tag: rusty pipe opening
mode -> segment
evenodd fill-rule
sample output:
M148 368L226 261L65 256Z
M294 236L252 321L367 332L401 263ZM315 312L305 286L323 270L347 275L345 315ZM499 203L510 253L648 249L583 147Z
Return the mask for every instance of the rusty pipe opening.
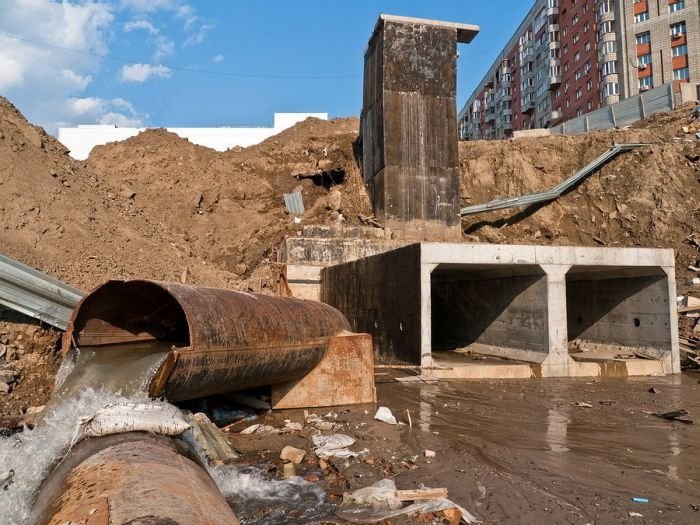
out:
M67 354L73 342L79 347L91 347L101 352L107 352L128 343L168 342L172 348L150 382L148 389L152 396L163 396L172 401L182 401L298 379L315 367L324 355L331 337L351 328L347 320L338 310L320 302L153 281L136 280L132 281L109 281L86 296L75 310L63 340L63 355Z

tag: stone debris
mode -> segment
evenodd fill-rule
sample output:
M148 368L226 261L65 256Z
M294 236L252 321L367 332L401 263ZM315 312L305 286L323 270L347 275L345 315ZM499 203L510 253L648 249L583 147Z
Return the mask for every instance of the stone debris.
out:
M306 451L288 445L283 448L280 454L280 459L291 462L296 465L301 463L306 455Z
M278 433L278 430L274 427L268 425L258 424L254 424L240 431L240 434L246 435L253 434L267 434Z
M388 407L380 407L374 415L374 419L385 422L385 423L393 425L397 425L397 421Z

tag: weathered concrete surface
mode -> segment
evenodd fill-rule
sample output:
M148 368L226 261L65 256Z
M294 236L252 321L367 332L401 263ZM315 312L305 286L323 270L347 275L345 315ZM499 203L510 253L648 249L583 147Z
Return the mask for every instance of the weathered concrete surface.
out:
M380 361L420 365L428 373L437 366L432 355L439 349L460 346L531 363L535 374L544 377L599 375L606 371L599 363L576 362L569 355L569 340L583 335L600 343L624 345L631 348L641 348L661 364L643 366L632 361L623 362L625 373L677 373L680 369L675 308L675 272L673 251L660 249L559 247L447 243L420 243L352 262L322 269L322 299L342 311L355 329L374 334L376 355ZM585 324L585 332L577 328L579 316Z
M365 52L363 104L361 127L363 151L363 176L370 193L375 215L397 238L416 240L457 240L461 238L459 211L459 169L457 145L456 96L457 41L471 41L479 27L435 21L381 15Z
M320 363L311 371L299 380L273 385L271 392L273 409L280 409L350 405L376 402L376 393L374 381L374 355L371 336L367 334L356 334L348 332L331 338L328 349Z

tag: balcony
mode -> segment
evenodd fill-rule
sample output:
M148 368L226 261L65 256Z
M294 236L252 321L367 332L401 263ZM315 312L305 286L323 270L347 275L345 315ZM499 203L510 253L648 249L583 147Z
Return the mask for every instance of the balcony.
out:
M534 110L535 108L535 101L533 100L531 101L526 101L525 103L521 104L521 113L528 113Z
M501 110L501 115L504 116L512 116L513 112L511 108L507 108L509 109L505 109Z
M512 131L513 129L513 123L511 122L504 122L502 126L504 132L505 131Z
M546 13L547 16L554 16L559 15L559 7L557 6L552 6L547 8Z
M612 11L609 11L604 13L600 13L598 19L598 24L600 24L606 21L613 21L616 19L614 11L610 10Z
M549 76L549 81L550 89L552 89L560 85L562 81L561 76Z
M561 110L553 110L551 113L551 119L552 121L556 121L562 118L563 118L563 111Z
M547 32L550 33L554 32L558 32L560 31L560 27L558 23L553 23L555 24L549 24L548 27Z
M488 113L485 117L485 122L487 123L496 121L495 120L495 113Z
M561 45L560 41L556 40L553 40L549 42L548 47L551 50L560 49L561 47Z

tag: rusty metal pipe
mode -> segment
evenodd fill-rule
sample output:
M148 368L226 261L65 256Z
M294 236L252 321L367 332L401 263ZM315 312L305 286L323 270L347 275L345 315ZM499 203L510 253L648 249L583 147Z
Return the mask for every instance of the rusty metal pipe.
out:
M338 310L319 302L170 283L137 280L133 281L109 281L84 297L75 310L63 340L63 354L67 354L73 342L79 346L103 347L105 351L121 343L164 341L173 343L173 348L150 383L149 393L154 396L163 396L172 401L180 401L289 381L302 377L316 366L324 355L331 337L351 328L347 320Z
M190 451L176 440L139 433L131 433L83 441L59 464L45 481L34 504L30 522L45 525L56 525L69 523L104 524L118 524L223 525L237 525L239 521L207 472L186 455Z

